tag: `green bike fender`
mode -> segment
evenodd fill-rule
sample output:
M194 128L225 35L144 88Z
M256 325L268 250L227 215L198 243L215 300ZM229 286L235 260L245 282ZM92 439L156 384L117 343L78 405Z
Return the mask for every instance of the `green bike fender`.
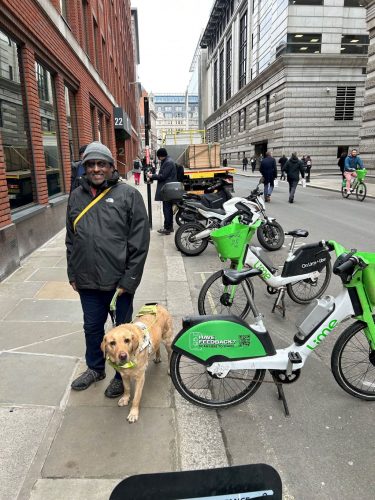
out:
M275 354L275 350L268 332L256 332L238 318L234 317L233 320L228 317L227 319L214 319L200 320L200 322L184 328L179 332L173 342L172 347L173 350L204 364L210 364L215 361L231 361L243 359L248 359Z

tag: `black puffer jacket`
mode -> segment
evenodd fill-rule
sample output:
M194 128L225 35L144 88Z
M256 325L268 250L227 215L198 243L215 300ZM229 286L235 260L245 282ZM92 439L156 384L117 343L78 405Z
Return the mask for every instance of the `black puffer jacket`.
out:
M102 185L95 196L111 185L111 190L100 200L78 221L75 233L73 227L73 222L78 215L93 199L90 186L84 176L81 181L81 185L71 193L67 209L66 240L68 271L69 282L75 282L78 289L112 290L118 286L123 287L125 291L133 294L140 283L149 246L150 235L148 219L143 199L140 193L132 187L119 181L119 173L115 172L113 178Z
M155 196L155 201L162 201L160 192L163 186L168 183L177 181L177 174L175 162L168 156L163 160L162 160L160 169L158 174L153 174L152 179L158 181Z
M300 173L303 178L304 178L305 174L305 172L302 161L297 158L298 157L292 156L291 157L286 163L284 169L287 175L287 180L290 181L298 181L300 177Z

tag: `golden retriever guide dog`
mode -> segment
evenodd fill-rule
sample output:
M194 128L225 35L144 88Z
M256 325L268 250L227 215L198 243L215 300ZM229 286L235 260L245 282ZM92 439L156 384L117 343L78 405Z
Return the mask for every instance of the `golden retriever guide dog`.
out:
M168 374L173 334L172 317L166 309L160 305L155 305L153 313L142 314L142 308L140 312L141 316L137 316L134 322L117 326L106 333L101 344L101 348L108 363L116 369L121 375L124 387L124 394L118 402L118 406L127 406L130 398L131 379L135 382L133 402L127 420L131 423L137 422L139 415L139 407L145 380L145 374L149 358L154 353L154 363L161 363L160 348L160 343L164 342L168 355Z

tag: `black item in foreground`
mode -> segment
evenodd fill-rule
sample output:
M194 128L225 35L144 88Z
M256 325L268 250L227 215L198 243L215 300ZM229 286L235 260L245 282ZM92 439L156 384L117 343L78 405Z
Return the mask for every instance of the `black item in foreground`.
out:
M147 474L132 476L124 480L116 486L111 495L109 500L124 500L128 499L137 500L183 500L207 500L211 498L218 500L234 500L257 499L257 498L278 500L282 500L282 486L281 479L277 471L269 465L263 464L252 464L214 469L178 472Z

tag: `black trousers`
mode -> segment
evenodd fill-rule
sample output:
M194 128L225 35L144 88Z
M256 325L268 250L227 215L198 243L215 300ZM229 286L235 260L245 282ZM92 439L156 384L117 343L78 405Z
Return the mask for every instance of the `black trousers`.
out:
M169 201L164 201L163 204L164 225L165 230L172 230L173 228L173 202Z
M297 180L288 180L289 186L289 200L292 201L294 200L294 197L297 186L299 181Z
M88 367L102 373L105 369L105 359L100 347L104 334L104 326L108 318L110 302L116 290L104 291L89 289L78 289L80 297L83 313L85 338L86 344L86 363ZM124 292L117 300L116 309L116 325L131 322L133 311L133 295ZM121 379L120 374L116 371L115 378Z

